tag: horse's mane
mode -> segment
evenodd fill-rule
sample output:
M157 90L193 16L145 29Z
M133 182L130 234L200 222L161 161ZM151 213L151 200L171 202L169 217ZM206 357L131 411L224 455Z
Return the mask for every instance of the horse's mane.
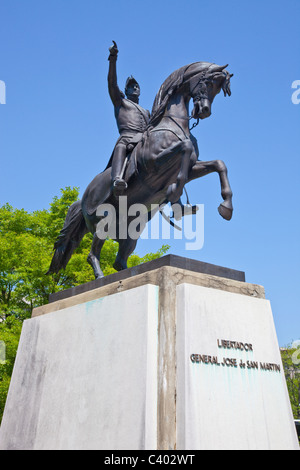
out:
M151 116L149 124L150 127L156 125L164 113L170 97L175 92L180 88L185 81L189 79L198 74L203 74L203 79L211 66L220 67L208 62L196 62L182 67L173 72L163 83L160 88L155 98L152 109Z

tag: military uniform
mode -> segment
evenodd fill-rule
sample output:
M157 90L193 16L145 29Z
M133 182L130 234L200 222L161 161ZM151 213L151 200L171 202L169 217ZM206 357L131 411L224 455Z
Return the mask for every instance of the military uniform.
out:
M112 167L112 184L118 183L121 188L126 188L126 184L123 178L126 155L132 150L134 146L141 138L150 120L150 112L141 107L138 103L140 90L137 82L132 76L128 78L126 82L125 91L127 98L119 88L117 82L116 64L118 51L115 45L110 48L108 82L109 93L114 106L114 112L120 136L116 144L107 168Z

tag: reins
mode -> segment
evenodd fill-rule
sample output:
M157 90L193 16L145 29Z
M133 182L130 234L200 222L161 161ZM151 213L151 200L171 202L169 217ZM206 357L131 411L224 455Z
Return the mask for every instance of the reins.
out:
M200 118L198 118L196 123L195 121L190 129L189 127L189 131L191 131L193 129L199 124ZM192 116L190 116L189 119L190 121L192 118Z
M191 116L178 118L177 116L167 115L166 114L165 118L168 118L172 120L181 130L187 139L188 137L185 132L181 125L175 120L177 119L186 120L190 121L190 120L194 118ZM189 127L189 131L190 131L196 127L199 123L200 121L199 117L197 120L198 121L193 123L192 127ZM174 119L175 117L176 119Z

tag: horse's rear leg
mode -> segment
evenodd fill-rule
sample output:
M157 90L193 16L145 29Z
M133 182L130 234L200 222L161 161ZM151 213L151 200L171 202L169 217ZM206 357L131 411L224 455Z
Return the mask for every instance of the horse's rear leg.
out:
M205 162L201 161L197 161L190 171L189 176L189 181L204 176L213 172L217 172L219 175L221 187L221 194L223 198L224 202L220 204L218 210L220 214L224 219L229 220L232 218L233 209L232 202L232 191L229 182L227 172L227 168L225 164L222 160L214 160Z
M169 162L173 167L176 163L178 166L178 158L180 158L179 166L180 165L177 175L176 181L169 185L167 193L167 199L172 203L177 202L180 198L182 194L184 186L188 180L188 175L192 160L192 155L194 154L196 158L194 147L191 141L188 138L187 140L181 141L176 144L160 153L155 160L155 164L158 168L162 168L163 166L167 166Z
M101 269L100 264L100 258L101 250L105 241L99 238L95 232L93 239L91 250L87 258L88 263L90 264L93 269L94 273L96 279L104 277L104 275Z
M133 239L129 238L127 239L119 240L119 249L115 262L113 266L117 271L121 271L122 270L127 269L127 262L130 255L131 255L135 248L138 241Z

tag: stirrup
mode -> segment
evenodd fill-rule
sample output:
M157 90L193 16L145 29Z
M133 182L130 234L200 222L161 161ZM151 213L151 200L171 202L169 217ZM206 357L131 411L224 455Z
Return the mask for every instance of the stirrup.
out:
M116 178L113 182L113 191L116 195L116 193L121 193L126 190L128 186L125 180L124 180L120 178Z

